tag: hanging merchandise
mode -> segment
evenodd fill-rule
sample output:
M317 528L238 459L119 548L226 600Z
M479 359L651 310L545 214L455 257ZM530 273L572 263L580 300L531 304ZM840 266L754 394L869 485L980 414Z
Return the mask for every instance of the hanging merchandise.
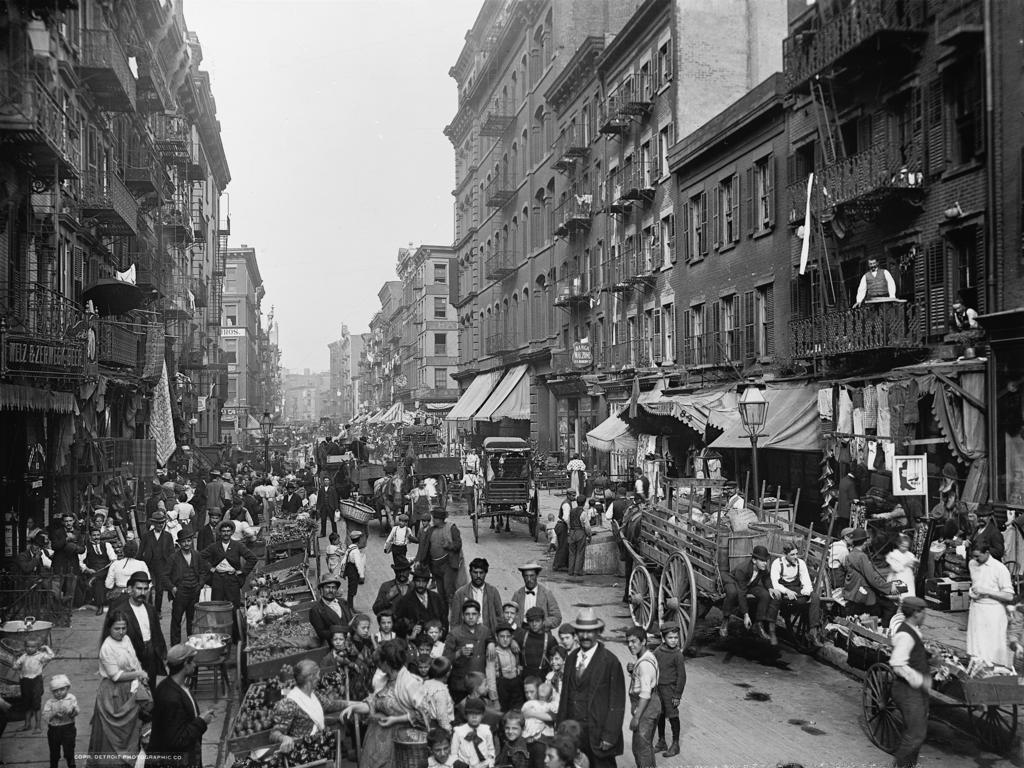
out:
M837 423L836 432L848 434L852 432L852 419L853 403L849 392L845 387L840 389L839 396L839 413Z
M173 419L167 368L165 361L153 395L152 419L150 425L150 434L156 442L156 458L159 465L164 466L177 447L174 435Z
M873 430L877 428L877 391L875 385L868 385L863 389L864 409L864 428Z
M916 379L910 379L906 384L906 395L904 413L904 423L908 425L914 425L918 424L920 418L919 413L918 402L920 398L920 388Z
M833 418L833 411L832 386L819 389L817 395L818 410L820 419L824 421L831 421Z

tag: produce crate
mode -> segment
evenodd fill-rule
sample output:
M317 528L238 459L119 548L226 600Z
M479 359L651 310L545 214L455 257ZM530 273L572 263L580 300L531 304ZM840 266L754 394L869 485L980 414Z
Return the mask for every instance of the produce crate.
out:
M986 678L973 678L960 681L963 688L963 699L965 703L976 705L1003 705L1024 704L1024 686L1021 679L1014 675L1005 675Z
M249 663L249 656L251 652L247 649L243 654L244 669L243 680L247 685L249 681L267 678L276 675L282 666L288 664L293 665L304 659L308 659L319 662L329 653L329 647L325 645L312 649L306 649L296 648L294 652L275 657L264 661Z

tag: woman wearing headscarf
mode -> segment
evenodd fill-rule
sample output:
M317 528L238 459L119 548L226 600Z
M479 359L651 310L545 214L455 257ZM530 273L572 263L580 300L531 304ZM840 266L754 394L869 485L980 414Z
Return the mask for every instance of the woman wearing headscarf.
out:
M568 476L569 486L579 497L585 495L586 477L586 465L578 453L573 455L566 467L566 471Z

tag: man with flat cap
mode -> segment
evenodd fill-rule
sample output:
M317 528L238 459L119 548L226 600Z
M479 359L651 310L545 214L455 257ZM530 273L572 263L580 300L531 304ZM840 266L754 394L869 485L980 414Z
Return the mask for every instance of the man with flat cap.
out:
M372 610L375 615L379 615L381 611L389 609L393 610L398 599L407 594L412 588L411 578L412 566L408 561L402 560L392 563L391 567L395 574L395 578L382 583L372 606Z
M171 645L177 645L181 636L181 621L184 616L186 625L186 638L192 634L195 609L207 571L202 564L200 555L195 551L194 545L196 534L189 526L184 526L177 534L178 549L172 557L169 577L172 597L172 605L169 638Z
M447 635L448 629L448 615L446 607L439 594L428 589L431 576L430 570L422 563L417 563L413 572L413 589L395 602L394 613L396 620L401 619L406 620L411 628L417 625L424 628L428 621L437 619Z
M140 538L140 559L146 563L153 578L154 604L158 615L162 612L163 594L170 591L170 566L174 550L174 542L172 536L165 529L167 518L166 513L158 508L150 517L150 529L143 533Z
M230 601L236 610L241 606L241 588L247 575L256 566L257 558L242 542L233 540L235 525L232 521L225 519L218 525L219 541L212 543L199 554L207 573L207 579L211 585L211 599L215 601Z
M152 584L149 574L143 571L137 571L129 577L126 593L111 605L107 617L107 621L119 611L123 611L128 617L127 635L132 644L141 665L148 675L151 691L155 688L157 675L165 675L164 660L167 649L158 615L154 607L146 601Z
M455 523L447 523L447 511L439 507L431 510L431 526L423 536L417 548L416 563L424 564L434 579L437 591L446 609L454 596L458 574L462 564L463 555L461 535Z
M755 622L758 635L773 645L777 644L776 625L781 595L772 585L769 568L771 557L766 547L758 545L753 548L750 559L723 575L725 598L722 608L723 618L719 631L723 638L728 635L729 623L733 617L733 612L738 608L747 631ZM754 601L754 617L752 622L749 602Z
M907 596L902 600L901 609L905 619L893 633L891 654L889 663L896 677L892 687L892 695L902 713L903 728L898 746L894 754L894 765L898 768L911 768L918 764L918 753L926 737L931 683L929 656L924 643L922 629L926 612L926 602L917 596Z
M518 607L516 622L517 627L524 626L526 612L535 606L543 609L545 615L544 628L555 630L562 622L562 615L557 601L553 594L546 588L538 584L538 576L542 569L535 561L519 566L524 585L514 593L512 600Z
M592 608L584 608L571 625L577 633L579 647L569 654L566 663L557 719L559 723L569 719L576 720L581 726L580 750L587 755L591 768L614 768L616 757L624 752L623 727L626 697L625 680L622 667L616 656L597 640L604 627L604 622L598 618Z
M318 585L320 596L318 600L310 610L309 621L314 631L320 640L329 645L334 625L348 625L353 617L353 612L345 602L337 599L341 581L339 577L327 573L322 576Z
M189 680L196 672L195 658L197 650L186 644L175 644L167 652L168 676L158 685L153 693L152 729L147 754L146 765L156 768L202 768L202 738L215 714L212 709L200 714L197 702L188 687Z
M301 511L303 504L303 498L297 491L297 484L293 481L289 481L286 486L286 492L282 500L280 509L283 517L294 517Z

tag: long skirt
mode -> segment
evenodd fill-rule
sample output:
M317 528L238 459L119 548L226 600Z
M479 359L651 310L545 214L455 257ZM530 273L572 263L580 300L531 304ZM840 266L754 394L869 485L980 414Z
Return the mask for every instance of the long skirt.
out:
M131 689L131 681L116 682L104 677L100 682L91 723L91 734L89 744L89 755L85 766L134 766L139 749L142 726L139 716L139 706Z
M385 727L378 724L375 719L371 718L366 731L359 756L358 768L392 768L396 765L395 760L395 746L396 742L408 743L425 741L425 734L406 725Z
M1006 633L1008 621L1005 605L992 601L972 601L969 611L966 644L967 654L999 665L1012 666L1013 659L1006 641Z

